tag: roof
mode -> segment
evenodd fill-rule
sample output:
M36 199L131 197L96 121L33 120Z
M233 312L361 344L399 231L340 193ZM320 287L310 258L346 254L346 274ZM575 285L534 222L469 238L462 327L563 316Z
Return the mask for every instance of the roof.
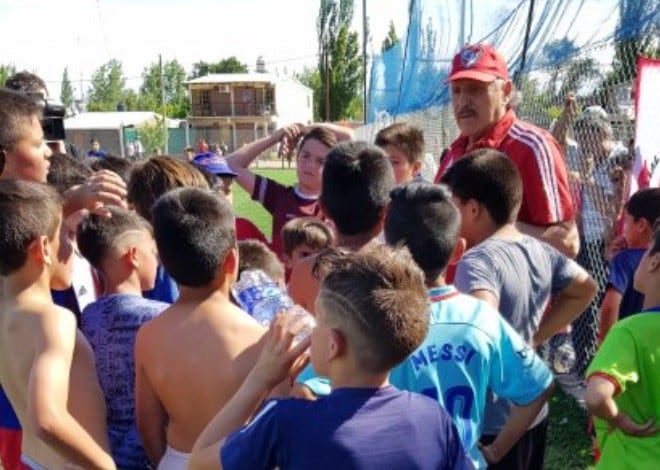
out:
M281 75L270 73L255 73L235 73L211 74L184 82L185 85L207 85L224 84L247 83L274 83L291 82L296 84L309 90L312 90L293 76L287 75Z
M230 83L252 82L255 83L274 83L283 79L277 75L270 73L258 73L233 73L211 74L200 77L184 82L184 84L207 84Z
M154 123L161 115L157 113L148 111L141 111L137 112L83 112L69 118L65 119L65 128L68 130L81 129L85 130L90 129L117 129L121 126L130 126L139 127L146 124ZM167 119L168 127L178 127L181 120Z

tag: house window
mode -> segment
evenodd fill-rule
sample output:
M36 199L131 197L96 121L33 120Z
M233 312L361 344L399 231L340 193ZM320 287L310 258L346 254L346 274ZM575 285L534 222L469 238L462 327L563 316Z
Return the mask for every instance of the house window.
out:
M204 106L208 106L210 103L210 98L209 91L207 90L202 90L200 94L200 104L202 104Z

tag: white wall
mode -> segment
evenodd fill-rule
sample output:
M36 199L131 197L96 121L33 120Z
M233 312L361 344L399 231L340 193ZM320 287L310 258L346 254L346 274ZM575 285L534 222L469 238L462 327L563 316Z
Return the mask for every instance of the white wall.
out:
M277 127L281 127L296 122L307 124L313 123L313 91L291 78L286 78L275 83L275 100L277 115Z

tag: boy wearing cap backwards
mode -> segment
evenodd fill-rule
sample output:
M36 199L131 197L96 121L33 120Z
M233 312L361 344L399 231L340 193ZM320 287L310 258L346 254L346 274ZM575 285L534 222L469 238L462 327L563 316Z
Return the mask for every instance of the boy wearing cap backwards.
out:
M595 427L601 454L597 469L656 469L660 460L660 429L657 424L660 417L660 368L657 361L660 356L660 242L660 231L656 222L653 238L634 275L634 287L645 296L642 311L618 322L612 327L587 371L587 386L585 401L588 409L595 417Z
M381 245L363 251L345 254L336 252L320 259L325 276L317 300L317 324L311 335L293 347L292 343L298 327L288 315L279 315L271 325L265 347L258 361L234 396L209 424L195 443L189 466L190 470L275 468L298 469L472 469L450 417L437 403L421 395L397 390L387 382L390 369L405 359L423 340L428 330L428 318L423 275L405 250L393 251ZM244 425L276 383L295 373L304 362L300 358L311 344L311 361L317 370L331 379L334 389L328 397L314 401L290 399L268 401L248 425Z
M450 87L454 117L461 132L460 136L451 144L436 177L436 183L453 163L471 151L483 148L493 148L505 154L516 164L524 182L522 204L518 218L519 229L525 233L545 241L569 256L575 257L579 249L579 238L575 222L575 210L568 182L564 160L558 142L546 131L518 119L512 106L515 91L504 59L495 49L486 44L467 45L455 55L447 82Z
M225 158L213 153L204 153L196 155L192 162L207 178L212 189L216 189L221 192L233 204L233 190L232 186L237 175L228 165ZM236 217L236 236L238 241L242 240L255 239L269 245L268 241L261 231L248 219L240 217Z

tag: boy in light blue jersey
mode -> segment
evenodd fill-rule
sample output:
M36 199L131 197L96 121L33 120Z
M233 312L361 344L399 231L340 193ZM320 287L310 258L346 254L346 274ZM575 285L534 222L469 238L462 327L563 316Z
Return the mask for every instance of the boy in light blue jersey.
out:
M460 216L444 187L421 182L414 182L391 191L392 200L385 223L385 236L388 244L406 246L425 275L430 305L430 328L426 339L405 361L391 372L390 382L397 387L422 393L439 401L451 415L464 445L476 468L486 468L487 463L497 463L519 439L547 400L552 388L553 378L547 366L497 312L485 302L460 293L451 285L445 284L444 273L450 259L460 257L465 247L463 239L459 240ZM499 396L510 400L517 404L505 426L494 442L479 451L478 443L481 433L487 393L489 389Z

